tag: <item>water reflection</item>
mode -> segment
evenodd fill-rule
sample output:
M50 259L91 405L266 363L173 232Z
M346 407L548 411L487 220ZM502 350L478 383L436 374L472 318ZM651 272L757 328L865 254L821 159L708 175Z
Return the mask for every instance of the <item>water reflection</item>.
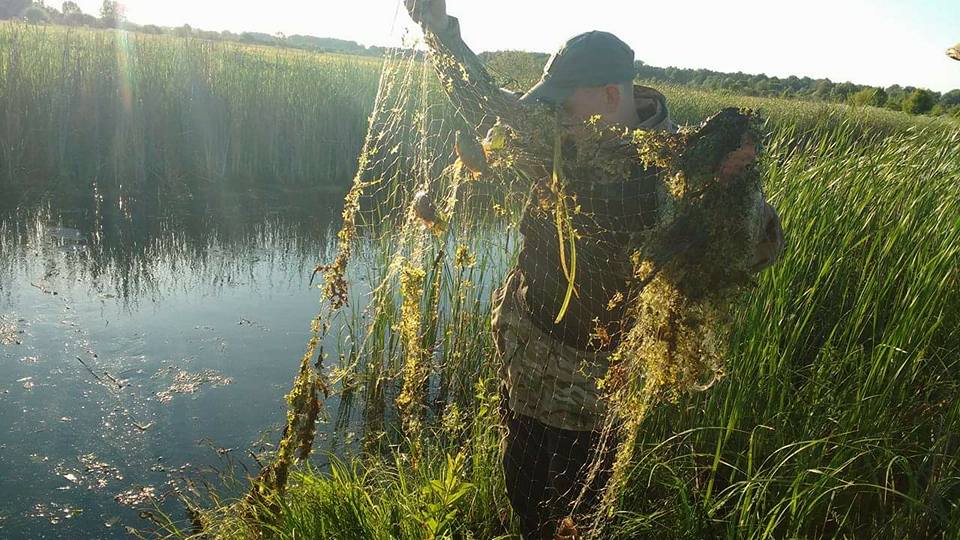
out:
M333 215L338 196L301 197L235 206L221 212L195 212L172 207L151 216L61 208L49 202L6 212L0 219L0 382L0 482L0 533L1 537L99 538L124 536L124 525L144 525L131 507L161 500L170 490L171 475L200 467L219 466L230 449L268 449L276 434L265 434L283 418L282 396L287 391L317 308L318 292L306 284L314 264L328 256Z
M43 282L62 274L67 279L87 281L103 294L112 294L129 301L160 293L169 286L183 286L178 274L186 272L217 285L230 285L233 281L253 278L250 271L260 262L298 264L307 259L315 262L338 211L339 192L298 192L281 196L257 192L230 198L233 204L220 207L187 205L172 201L165 203L163 212L128 214L121 202L66 207L48 202L24 209L0 210L0 246L4 255L0 259L0 287L6 290L11 267L24 261L28 249L43 261L46 269L41 278Z
M169 495L173 478L185 473L197 478L203 468L223 467L225 459L256 468L247 450L270 452L285 413L284 394L288 391L318 308L318 290L307 283L317 262L330 262L342 194L273 192L230 197L231 206L165 204L162 212L127 212L119 202L84 207L50 201L0 214L0 433L0 493L19 495L0 498L0 536L13 538L43 535L54 538L121 537L126 525L145 526L134 508L156 503L177 515L183 511ZM387 258L400 254L389 227L370 228L370 237L378 240L359 243L348 271L352 301L325 342L330 367L359 356L392 365L399 356L388 326L381 339L353 343L351 333L373 322L366 303L388 270ZM485 227L467 234L477 266L461 277L472 282L478 304L471 316L483 318L490 291L499 283L513 253L515 239L498 227ZM342 450L357 443L350 436L365 417L351 399L334 397L325 404L336 419L321 430L317 459L322 463L324 450ZM431 240L426 256L432 261L438 249L449 253L440 272L455 275L453 254L467 237L455 233ZM444 289L439 308L448 312L456 291ZM443 342L437 345L437 354L454 345Z

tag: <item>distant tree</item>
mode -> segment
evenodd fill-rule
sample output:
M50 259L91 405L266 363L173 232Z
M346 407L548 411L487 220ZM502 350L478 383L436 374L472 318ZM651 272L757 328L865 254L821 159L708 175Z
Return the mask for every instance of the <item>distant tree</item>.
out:
M885 107L891 110L901 111L903 102L907 94L901 86L897 85L891 85L885 89L887 96Z
M100 19L101 25L107 28L118 28L124 17L124 10L122 5L116 0L103 0L100 10Z
M20 17L31 4L31 0L0 0L0 19L11 19Z
M70 26L79 26L83 21L83 10L81 10L79 5L75 2L66 1L61 7L62 12L60 16L60 23Z
M947 115L955 117L960 116L960 89L954 89L941 95L937 103L931 111L931 114L936 115Z
M902 111L912 114L924 114L931 111L937 101L935 96L932 91L921 89L914 89L903 102L902 107Z
M876 88L875 90L873 103L871 104L877 107L883 107L886 103L888 96L886 92L883 88Z
M59 10L55 8L44 4L39 4L48 14L50 18L50 22L54 24L64 24L64 19L63 15Z
M164 32L158 25L148 24L141 27L141 32L148 34L160 34Z
M189 37L193 36L193 30L192 26L188 24L185 24L176 28L173 32L175 36L182 37Z
M80 16L79 26L91 27L92 28L100 26L100 22L98 18L90 14L85 13Z
M960 106L960 89L955 89L950 91L943 94L939 100L939 104L947 108L956 106Z
M870 105L873 98L873 89L869 88L857 92L849 96L848 101L850 104L858 106L865 106Z
M821 79L817 80L814 87L813 96L819 99L827 100L831 96L834 84L828 79Z
M886 92L881 88L868 87L850 95L848 99L850 103L860 106L870 106L881 107L885 104L887 97Z
M23 12L23 18L28 22L32 24L44 24L50 22L50 14L42 7L38 5L33 5L26 8Z
M271 35L259 32L243 32L240 37L241 41L248 43L252 43L264 45L277 45L277 38Z
M61 20L62 24L73 26L79 26L83 24L86 16L82 11L78 4L72 1L65 1L62 5L62 18Z
M195 30L194 33L195 36L202 39L214 41L220 41L222 38L220 33L216 31L199 30Z
M843 82L835 85L831 91L831 97L837 101L843 102L847 100L850 96L858 91L858 87L850 82Z

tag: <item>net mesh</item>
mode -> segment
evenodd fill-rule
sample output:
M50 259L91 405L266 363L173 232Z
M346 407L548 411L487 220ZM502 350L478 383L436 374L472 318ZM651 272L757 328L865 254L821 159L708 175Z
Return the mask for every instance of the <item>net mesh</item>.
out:
M442 427L476 411L478 391L499 396L503 431L502 460L509 500L526 535L600 534L616 502L641 421L654 405L708 387L723 374L723 331L733 299L749 283L763 229L763 201L759 177L749 158L739 168L731 158L760 141L757 118L748 111L724 110L697 127L678 131L605 127L595 118L583 123L569 121L561 110L520 103L515 94L501 89L459 37L455 19L448 31L423 34L421 46L393 50L385 57L376 102L353 186L346 197L335 257L316 268L324 302L291 394L286 428L275 462L262 472L254 497L283 490L291 464L310 453L323 398L338 394L335 429L361 432L362 449L382 452L399 447L413 462Z

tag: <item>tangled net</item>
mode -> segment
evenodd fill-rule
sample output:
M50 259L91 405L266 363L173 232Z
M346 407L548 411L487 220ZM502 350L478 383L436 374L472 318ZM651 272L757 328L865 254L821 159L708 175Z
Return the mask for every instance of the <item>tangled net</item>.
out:
M477 379L500 370L500 360L478 335L489 333L490 294L506 273L517 248L517 231L532 242L524 220L533 215L549 227L550 264L541 268L543 275L559 284L557 296L541 307L559 328L585 303L599 303L618 316L615 327L596 320L586 347L604 352L610 368L593 382L605 403L601 445L616 446L616 457L605 494L606 508L611 507L624 478L640 423L653 406L708 387L723 375L723 337L734 297L750 280L750 266L763 200L759 175L753 165L724 175L723 161L737 150L761 140L758 118L748 110L724 109L698 127L674 133L604 128L594 119L572 129L554 109L519 104L515 95L502 91L463 44L427 33L425 40L433 53L429 63L413 50L395 50L385 58L377 97L354 183L346 197L335 258L320 267L323 304L288 401L287 423L275 462L263 470L250 497L261 503L284 490L290 466L311 452L323 398L334 392L341 397L336 427L343 428L360 419L365 450L382 449L400 440L414 464L429 428L472 406ZM656 215L630 216L644 227L626 227L591 201L593 187L634 177L638 167L655 178ZM605 262L591 255L593 246L612 243L606 235L614 235L627 270L622 286L600 298L589 298L590 280ZM589 469L594 477L603 466L598 458ZM331 364L324 345L337 348ZM593 531L602 528L600 511Z

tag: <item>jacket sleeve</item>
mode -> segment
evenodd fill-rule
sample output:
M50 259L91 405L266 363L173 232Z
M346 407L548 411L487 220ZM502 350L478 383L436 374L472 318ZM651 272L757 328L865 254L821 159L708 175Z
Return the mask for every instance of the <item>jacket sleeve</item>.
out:
M523 107L517 100L518 95L499 88L479 59L461 38L459 22L455 17L449 16L447 28L441 29L425 30L425 40L428 46L443 89L459 113L476 133L478 137L482 138L499 117L509 124L516 124L522 114Z

